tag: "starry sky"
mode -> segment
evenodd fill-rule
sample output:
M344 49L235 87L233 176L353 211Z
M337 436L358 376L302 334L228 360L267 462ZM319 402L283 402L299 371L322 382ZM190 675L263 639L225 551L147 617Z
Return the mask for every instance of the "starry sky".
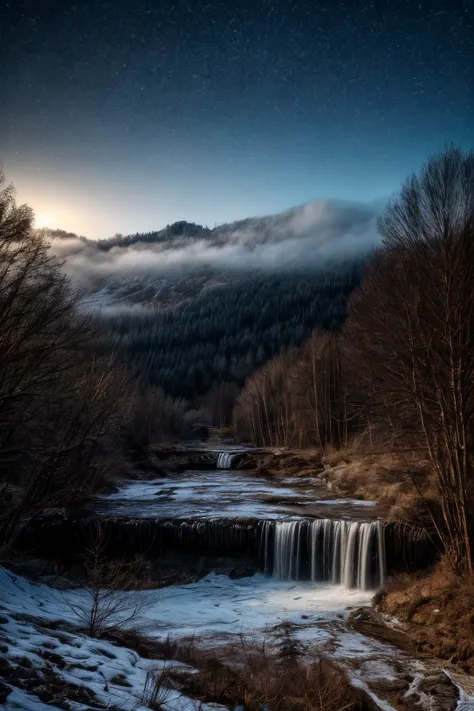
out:
M470 0L176 0L12 0L0 3L0 162L8 179L16 184L19 201L30 203L37 211L38 223L68 229L93 238L156 229L176 220L188 220L208 225L280 211L316 198L369 201L391 196L409 172L417 169L427 156L452 142L465 148L474 148L474 6Z

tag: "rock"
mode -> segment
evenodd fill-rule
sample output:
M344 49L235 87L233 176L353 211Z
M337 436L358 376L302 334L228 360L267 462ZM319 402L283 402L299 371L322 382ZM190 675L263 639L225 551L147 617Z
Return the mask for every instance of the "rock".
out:
M374 680L370 682L370 688L375 691L380 692L387 692L402 691L406 690L407 686L407 681L403 678L398 679L380 679Z
M360 633L392 644L406 651L410 652L414 652L414 643L404 631L398 628L393 624L388 624L382 614L371 608L358 608L351 611L348 617L349 624Z
M1 705L6 704L6 702L12 690L13 689L0 679L0 703Z
M252 576L256 573L255 569L249 567L241 566L242 567L232 568L229 573L229 579L238 579Z
M258 469L258 463L256 459L248 455L244 455L241 459L234 459L234 463L236 463L236 469L244 471L249 471Z
M433 669L421 674L414 678L408 690L403 696L403 700L406 702L409 709L418 709L424 711L450 711L456 709L459 696L459 692L457 687L443 670L439 669Z

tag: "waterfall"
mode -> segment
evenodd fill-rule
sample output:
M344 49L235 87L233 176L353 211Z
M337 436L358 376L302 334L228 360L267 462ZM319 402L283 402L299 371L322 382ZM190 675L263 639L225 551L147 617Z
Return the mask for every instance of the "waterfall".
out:
M273 542L273 566L270 557L270 525L264 526L261 532L261 557L264 561L264 569L267 573L273 571L274 576L283 580L292 580L309 579L313 581L325 581L351 588L369 590L383 585L385 580L385 562L383 528L381 522L356 522L320 519L312 521L278 521L274 523Z
M232 462L234 453L223 452L218 454L217 461L217 469L232 469Z
M287 580L297 579L300 567L300 549L299 522L293 521L276 526L275 535L274 575L280 579Z
M287 520L239 518L187 519L170 519L82 516L46 518L24 533L21 541L22 549L29 550L37 545L51 553L56 552L62 555L83 552L90 543L99 523L103 528L107 550L114 555L132 555L140 552L151 558L167 555L174 552L207 556L226 556L250 560L266 575L286 580L306 580L339 584L348 588L375 589L384 585L387 571L413 571L437 560L432 542L424 539L414 541L410 533L378 521L367 522L321 519L303 519Z
M273 558L272 535L274 531L274 522L270 520L266 520L261 523L260 537L259 556L263 572L267 575L271 575L273 571Z

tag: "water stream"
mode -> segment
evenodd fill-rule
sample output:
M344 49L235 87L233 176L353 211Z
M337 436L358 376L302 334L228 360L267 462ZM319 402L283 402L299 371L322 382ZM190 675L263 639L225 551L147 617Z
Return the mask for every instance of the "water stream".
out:
M321 479L306 477L269 477L231 469L236 453L231 451L215 453L217 468L209 471L187 471L167 477L127 483L115 493L102 497L95 507L96 512L112 518L113 536L135 540L161 554L169 550L192 551L201 555L220 554L236 556L243 552L257 558L261 572L280 580L305 580L342 585L348 589L371 590L383 584L385 576L385 557L383 527L376 519L377 509L375 503L334 497ZM128 523L124 534L121 522L125 517Z
M106 536L120 553L142 551L158 561L170 556L175 560L211 560L210 573L197 575L193 582L139 592L146 601L145 632L153 637L191 638L208 650L229 648L243 636L258 643L277 632L278 624L290 622L299 638L313 654L324 652L347 669L354 684L368 690L381 709L395 711L384 699L390 697L392 685L421 677L425 672L420 662L387 643L369 638L355 631L347 619L348 609L369 604L376 589L384 584L392 544L374 503L335 497L321 479L305 477L271 477L231 469L234 453L218 452L215 458L216 469L195 470L125 483L117 492L99 498L93 509L94 518L78 521L79 529L52 535L55 541L66 540L68 547L88 525L95 525L97 514L105 523ZM225 575L211 561L241 555L256 562L243 577Z
M237 470L223 469L195 470L191 469L168 477L158 477L125 483L117 492L102 497L95 503L94 510L103 514L155 519L212 519L223 518L284 519L290 516L304 517L341 518L364 520L373 520L378 516L375 502L336 497L320 478L304 477L271 477Z

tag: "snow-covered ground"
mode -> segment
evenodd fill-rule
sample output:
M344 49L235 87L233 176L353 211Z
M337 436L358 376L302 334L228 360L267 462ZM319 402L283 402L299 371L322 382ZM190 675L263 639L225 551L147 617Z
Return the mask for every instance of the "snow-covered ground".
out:
M0 645L3 658L20 669L31 669L37 671L40 678L51 670L62 682L92 693L106 708L118 708L124 711L144 711L148 708L143 697L148 673L154 672L159 673L164 668L178 663L144 659L134 651L103 640L93 639L70 629L78 623L67 601L68 593L42 585L31 583L24 578L0 569ZM30 694L9 680L7 684L13 688L3 708L7 711L53 711L58 708L54 703L44 703L30 690ZM167 689L163 697L163 708L167 711L209 711L224 708L219 705L202 704L183 696L177 690ZM95 707L87 703L71 702L71 708L75 711L84 711Z
M369 604L372 592L348 589L336 585L278 581L259 574L235 580L226 576L213 573L194 583L131 593L135 597L139 596L143 602L141 609L140 627L149 637L163 639L170 635L176 638L195 635L201 638L212 637L213 641L235 634L258 632L284 621L289 621L299 625L302 636L323 642L330 637L327 630L335 620L340 620L348 608ZM0 604L11 611L40 616L51 621L62 620L77 624L70 602L76 603L83 594L81 590L60 590L32 582L1 569L0 574Z
M411 676L410 693L414 693L429 668L388 644L365 636L353 630L347 621L348 608L369 603L371 593L344 589L339 586L281 582L258 575L239 580L212 574L197 583L139 592L146 604L143 609L142 628L149 637L164 638L170 635L176 639L192 635L203 647L218 649L242 634L250 642L270 634L273 627L284 620L293 622L297 634L310 653L324 652L348 670L354 685L366 689L384 711L393 711L394 707L387 701L386 685ZM24 664L25 657L35 670L44 670L46 664L52 665L55 674L64 682L91 691L105 706L131 711L145 711L142 697L148 672L178 663L143 659L134 651L103 640L92 639L75 630L77 621L70 605L72 596L76 600L81 591L63 591L29 581L0 568L0 649L10 664ZM46 711L56 706L42 703L30 688L29 695L18 684L6 701L6 711ZM201 705L171 689L164 703L166 711L207 711L223 708L217 705ZM464 692L460 692L458 711L474 711L473 698ZM440 709L427 694L419 709ZM72 702L71 709L78 711L94 708L86 703Z
M223 575L211 574L195 583L181 586L173 586L143 593L149 600L145 620L147 635L152 636L161 636L169 633L177 637L196 634L200 637L211 637L215 641L221 636L225 639L234 634L257 632L286 620L296 623L309 630L308 634L322 640L327 638L328 633L319 623L331 621L349 606L353 607L368 604L373 593L356 590L346 590L341 586L321 584L279 581L259 574L235 580Z
M243 634L250 641L269 633L272 627L283 621L296 622L299 637L316 649L340 649L343 654L372 654L380 645L348 630L344 622L344 613L348 606L358 606L369 602L371 593L345 590L339 586L289 583L266 578L262 575L236 580L220 575L211 574L197 583L139 592L145 602L139 627L147 636L163 639L170 635L175 639L193 635L206 648L222 645ZM6 657L11 663L27 657L35 668L41 668L45 662L44 654L60 655L65 667L55 670L65 682L89 688L103 703L119 706L125 711L145 708L140 702L148 670L162 668L162 662L143 659L137 653L102 640L95 640L75 632L55 628L58 621L75 627L78 623L69 603L84 594L79 590L61 590L33 582L0 568L0 643L7 643ZM6 708L44 711L48 708L37 699L26 696L24 691L18 690L9 696ZM199 708L191 701L171 691L165 707L171 711L186 711ZM121 682L124 678L130 686L124 687Z

